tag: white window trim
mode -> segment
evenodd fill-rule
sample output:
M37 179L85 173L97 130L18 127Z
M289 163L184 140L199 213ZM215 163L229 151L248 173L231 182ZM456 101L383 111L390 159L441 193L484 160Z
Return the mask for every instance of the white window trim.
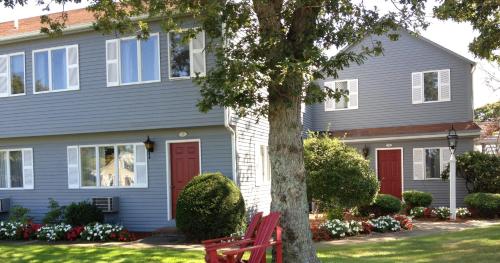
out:
M6 96L0 96L1 97L13 97L22 96L26 95L26 88L27 90L26 81L26 59L25 52L14 52L16 53L11 53L3 55L0 55L1 56L6 56L8 59L7 64L8 80L7 82L9 86L8 91L8 95ZM12 94L12 90L11 75L12 75L10 65L10 61L11 57L15 56L19 56L17 55L22 55L23 57L24 80L23 78L24 85L24 93L14 94Z
M79 82L78 83L78 88L69 88L69 74L66 81L67 87L68 88L60 90L53 90L52 79L52 72L51 53L53 50L64 49L66 50L66 62L69 58L68 53L68 48L76 47L78 51L78 68L80 63L79 52L80 54L79 45L78 44L70 45L60 46L42 49L32 50L32 82L33 94L37 94L54 93L60 92L75 91L80 90L80 69L78 69L78 73ZM48 67L49 91L41 91L37 92L36 89L35 66L35 53L39 53L42 52L48 52ZM66 71L68 71L68 62L66 65Z
M12 188L11 185L10 162L6 162L7 170L7 174L6 178L7 186L9 187L4 188L0 188L0 190L18 191L21 190L32 190L35 188L26 188L25 183L24 162L24 152L25 150L29 150L33 152L33 148L13 148L11 149L0 149L0 152L7 152L10 156L10 152L15 151L20 151L21 153L21 160L23 168L23 187L18 187ZM34 164L33 166L34 161L32 157L32 170L34 166ZM34 179L34 172L33 174L33 181Z
M440 99L441 89L441 80L439 77L439 72L442 71L446 70L452 72L449 70L451 69L436 69L438 70L434 70L420 71L421 75L422 91L422 102L417 104L426 104L433 103L446 102L451 101L451 94L449 99L446 100ZM427 73L432 73L434 72L438 74L438 100L432 101L425 101L425 89L424 74ZM450 94L451 92L451 73L450 74Z
M160 37L159 33L153 33L149 36L157 36L158 54L158 72L159 79L157 80L141 81L142 77L142 70L141 51L142 53L141 46L141 41L134 36L115 39L109 39L112 40L117 40L117 55L118 77L117 75L118 81L117 85L107 85L107 87L116 87L134 85L141 84L156 83L161 82L161 55ZM122 83L121 76L121 53L120 44L122 40L129 40L132 39L136 39L137 43L137 48L138 70L138 80L140 81L127 83ZM106 52L106 65L107 63L108 51L107 46L105 46Z
M193 49L192 44L193 39L191 38L190 37L188 45L189 51L189 57L190 69L189 76L177 77L172 77L171 74L171 54L170 50L171 46L170 42L171 40L170 34L173 33L182 33L190 29L182 29L176 32L168 32L167 35L167 44L168 66L168 79L171 80L186 80L194 78L192 75L193 75L193 57L192 53ZM203 62L205 65L205 71L206 69L206 56L207 55L203 56L204 61ZM205 31L200 31L203 32L203 41L206 45L205 40Z
M442 150L444 149L448 149L448 147L422 147L423 153L423 177L424 179L417 181L427 181L442 180L441 174L443 171L442 166L443 168ZM426 170L427 165L425 156L426 154L426 150L430 150L428 149L439 149L439 157L440 163L439 161L440 168L440 172L439 177L435 178L431 178L427 177Z
M336 103L335 99L331 98L327 98L327 100L334 100L333 109L330 109L326 107L326 105L327 101L324 102L324 109L326 112L337 111L355 110L359 108L359 80L357 79L343 79L341 80L328 81L326 82L331 82L333 83L333 87L335 87L335 83L342 82L347 82L347 89L349 93L347 97L349 98L348 102L347 100L348 107L346 108L344 108L336 109ZM351 107L350 105L350 81L357 81L358 83L358 93L357 91L358 97L358 106L356 107Z
M120 186L119 177L117 166L118 156L115 156L115 172L114 177L118 185L112 186L100 186L99 155L99 147L108 147L113 146L115 154L119 153L117 152L117 146L134 145L134 157L136 153L136 146L145 144L142 142L137 142L135 143L128 143L106 144L78 145L74 145L77 147L79 156L78 160L79 180L79 189L139 189L148 188L148 179L146 185L147 186L136 186L137 178L136 159L134 158L134 172L135 184L131 186ZM90 148L94 146L96 153L96 186L82 186L81 162L81 148ZM147 158L147 151L146 153L145 159L146 161L146 177L149 177L149 174Z

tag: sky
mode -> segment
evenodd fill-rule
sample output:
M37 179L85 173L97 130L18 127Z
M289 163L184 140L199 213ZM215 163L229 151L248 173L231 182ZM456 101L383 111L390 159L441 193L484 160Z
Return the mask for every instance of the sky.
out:
M471 25L467 23L458 23L451 21L442 21L432 18L432 4L427 6L427 18L430 24L426 31L419 32L425 37L457 53L477 62L476 68L473 74L474 98L474 107L477 108L487 103L500 101L500 89L495 93L491 88L486 85L487 74L485 70L495 75L500 78L500 67L486 61L474 57L468 50L468 45L477 33L473 29ZM8 8L0 7L0 22L11 21L15 19L19 19L28 17L37 16L48 13L57 12L63 10L61 6L52 3L50 11L43 11L43 6L39 6L35 4L38 1L30 1L29 5L22 7L17 7L13 10ZM87 1L82 1L83 3L79 4L69 3L64 8L68 10L85 7ZM371 2L376 3L382 10L391 8L387 2L383 1Z

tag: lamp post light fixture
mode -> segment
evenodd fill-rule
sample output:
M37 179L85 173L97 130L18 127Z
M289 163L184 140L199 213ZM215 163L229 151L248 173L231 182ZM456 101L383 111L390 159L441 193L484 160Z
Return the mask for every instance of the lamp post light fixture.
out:
M449 149L451 153L449 165L450 193L450 220L456 220L456 162L455 151L457 147L458 141L458 136L456 131L452 125L451 129L449 130L447 138Z
M154 152L154 148L155 144L154 141L151 141L149 136L148 136L146 141L144 143L146 150L148 154L148 159L150 159L150 153L153 152Z
M368 146L367 147L366 143L362 150L363 155L365 159L367 159L369 155L369 150L370 150Z

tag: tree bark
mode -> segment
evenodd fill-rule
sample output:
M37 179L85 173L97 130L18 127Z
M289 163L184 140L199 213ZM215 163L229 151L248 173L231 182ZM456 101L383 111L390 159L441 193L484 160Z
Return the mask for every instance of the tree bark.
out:
M316 251L313 245L309 224L304 162L303 152L301 110L301 98L298 96L290 102L286 103L282 101L270 101L269 121L270 125L269 144L269 151L272 169L272 202L271 207L272 211L281 211L281 218L280 222L283 229L283 261L289 263L313 263L320 262L316 255Z

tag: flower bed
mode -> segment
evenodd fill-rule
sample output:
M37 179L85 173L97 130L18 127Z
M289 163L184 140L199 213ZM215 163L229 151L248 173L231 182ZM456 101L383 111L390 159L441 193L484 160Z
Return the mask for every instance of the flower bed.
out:
M404 215L396 215L394 216L383 216L369 220L340 220L336 219L332 220L328 220L320 224L316 221L311 224L311 230L313 234L313 240L318 241L342 238L349 236L354 236L360 234L369 234L372 232L378 232L382 233L387 232L395 232L403 230L412 230L413 226L411 218Z
M414 207L409 211L409 215L416 219L433 220L448 220L450 216L450 209L447 207L437 207L433 208L425 207ZM456 214L457 218L464 220L471 216L470 212L467 208L463 207L456 208Z
M0 240L42 240L51 242L52 241L74 241L78 240L87 241L129 241L134 240L134 236L120 225L104 224L97 223L84 226L72 226L64 223L43 225L39 224L24 224L17 222L0 222Z

